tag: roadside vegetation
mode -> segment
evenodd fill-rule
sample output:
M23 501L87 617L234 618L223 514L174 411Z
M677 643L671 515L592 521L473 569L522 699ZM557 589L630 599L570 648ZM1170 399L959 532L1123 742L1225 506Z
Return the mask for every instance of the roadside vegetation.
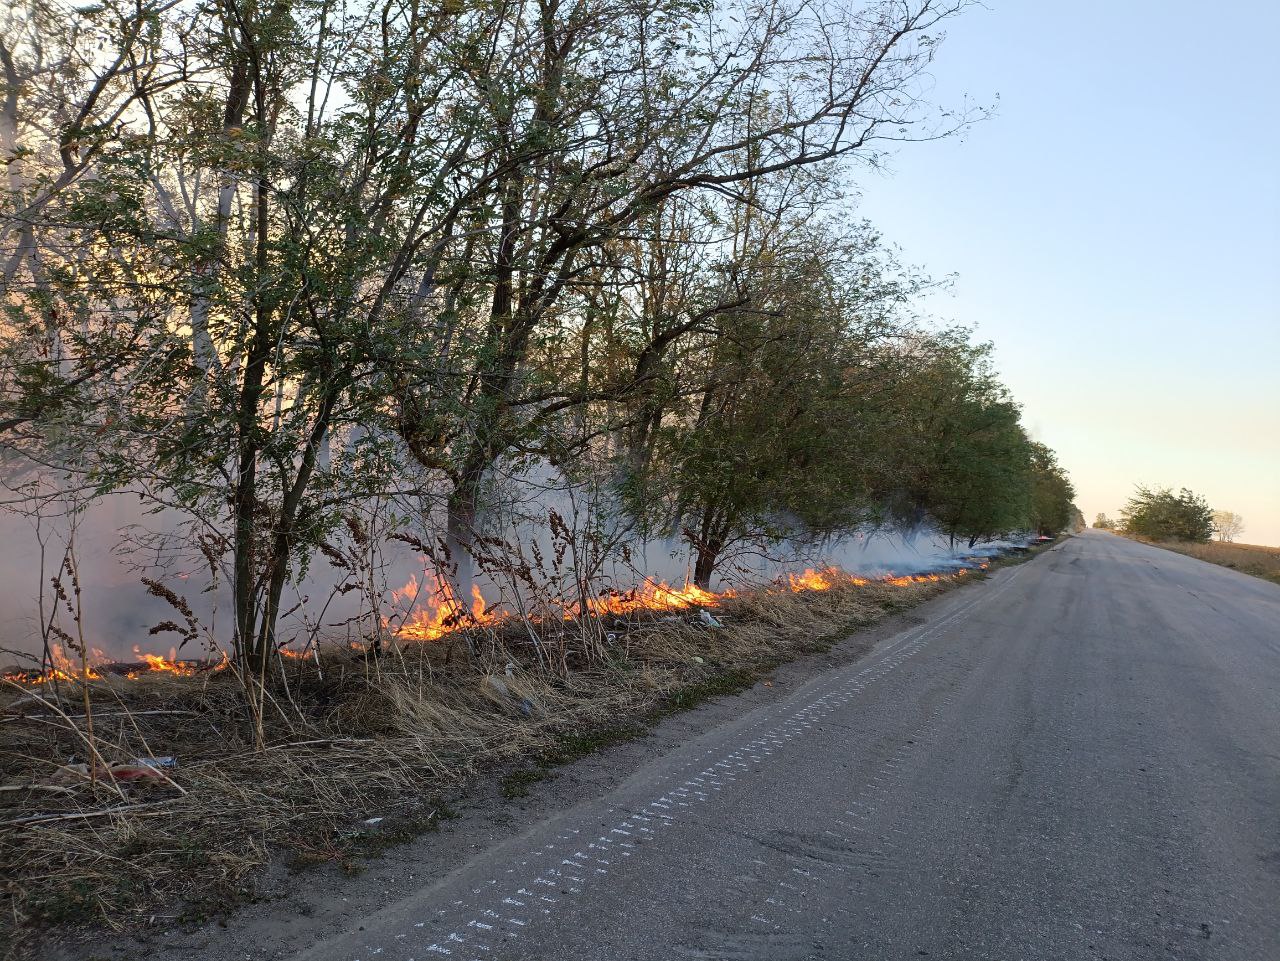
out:
M451 814L444 799L479 773L500 778L503 796L516 799L559 764L639 734L661 716L749 686L782 661L826 647L855 630L978 576L978 568L964 574L871 582L827 575L826 588L797 592L784 585L726 600L715 608L716 628L695 613L611 620L617 642L606 662L579 657L562 676L542 671L527 636L518 630L476 631L451 643L403 646L387 657L330 648L318 659L291 659L275 692L280 706L261 733L233 671L150 672L137 679L107 676L82 686L65 678L30 688L9 682L0 693L0 722L5 732L0 842L6 940L15 953L42 929L66 936L87 923L115 928L197 922L226 914L257 893L258 873L272 857L298 870L327 864L354 873L365 858L436 827ZM83 728L82 692L93 707L93 735ZM458 654L469 643L484 653L479 659Z
M837 4L592 0L571 4L363 0L350 4L211 0L114 0L73 8L59 0L20 0L0 10L0 485L0 507L35 532L33 557L2 559L31 572L31 637L7 639L1 789L6 919L25 927L90 918L121 924L158 899L236 900L272 849L290 849L299 861L349 859L353 818L397 803L410 823L434 824L436 809L411 800L484 765L525 759L525 779L620 722L749 682L758 666L936 590L938 582L868 582L818 570L815 582L743 585L747 561L783 561L877 531L941 533L955 550L1026 531L1052 536L1078 523L1069 480L1053 451L1031 439L984 343L917 315L919 295L942 285L910 266L853 207L857 172L908 141L953 136L984 115L926 101L936 48L965 0ZM145 627L93 607L85 583L108 564L121 609L140 599L164 613ZM129 518L95 555L85 528L120 508ZM644 565L656 556L688 574L673 587ZM137 664L119 665L97 647L137 650ZM419 566L409 586L390 580L404 558Z
M0 326L0 443L12 492L5 504L63 539L49 551L68 583L93 560L74 556L73 524L104 497L123 496L145 513L118 548L176 608L163 636L228 651L245 677L266 679L280 646L298 638L306 574L330 564L346 601L383 594L376 570L384 544L411 544L456 602L466 602L477 572L510 586L504 604L562 560L556 602L585 609L607 564L626 561L637 542L674 540L702 589L739 557L881 526L938 525L958 542L1067 525L1071 490L1051 450L1031 442L983 344L915 318L913 297L938 284L903 264L875 229L849 215L854 172L904 140L948 137L982 117L921 99L942 30L965 3L919 0L847 8L778 0L760 11L659 0L516 6L466 2L434 14L398 0L368 0L353 7L215 2L111 3L69 11L53 0L24 0L4 12L6 194L0 224L5 304ZM566 557L536 556L510 532L515 519L565 533ZM216 628L188 623L183 605L220 590L228 596ZM378 631L378 611L365 609L361 632Z

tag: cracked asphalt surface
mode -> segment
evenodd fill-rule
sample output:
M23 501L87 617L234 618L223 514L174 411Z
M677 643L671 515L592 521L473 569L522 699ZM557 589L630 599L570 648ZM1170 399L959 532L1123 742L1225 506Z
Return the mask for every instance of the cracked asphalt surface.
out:
M355 928L294 953L294 961L528 961L716 959L1280 959L1280 586L1092 530L1031 561L947 597L928 621L884 640L863 660L821 674L784 699L757 707L646 763L608 795L572 807L487 850L428 886L406 892Z

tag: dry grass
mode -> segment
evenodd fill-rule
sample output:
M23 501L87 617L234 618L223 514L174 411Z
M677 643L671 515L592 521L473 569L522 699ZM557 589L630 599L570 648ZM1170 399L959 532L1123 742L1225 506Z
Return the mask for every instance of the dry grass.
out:
M1280 548L1212 541L1204 544L1186 542L1144 541L1159 547L1236 570L1280 584Z
M3 879L0 936L16 956L40 929L101 925L129 929L156 917L198 920L224 912L253 894L255 878L273 856L296 866L330 861L356 871L360 858L390 837L402 839L432 828L446 812L429 800L485 767L504 766L535 780L541 770L633 733L649 718L752 683L761 671L948 588L955 578L937 584L845 586L814 595L764 591L738 598L716 612L726 626L710 629L691 614L611 622L603 657L586 658L584 640L563 674L540 673L529 637L485 635L474 659L441 642L403 647L377 658L346 650L329 651L321 664L292 660L272 693L267 749L255 750L254 730L241 687L228 672L201 677L108 678L90 683L96 751L106 764L173 755L180 764L163 776L125 783L73 774L66 765L90 757L77 689L7 685L0 693L0 875ZM376 833L361 829L363 818L383 816Z

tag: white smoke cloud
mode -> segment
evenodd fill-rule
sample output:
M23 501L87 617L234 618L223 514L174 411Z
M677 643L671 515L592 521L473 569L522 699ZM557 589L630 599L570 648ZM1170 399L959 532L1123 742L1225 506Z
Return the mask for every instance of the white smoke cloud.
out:
M117 493L98 498L81 513L74 529L84 632L89 645L111 659L130 660L135 646L146 652L166 653L179 637L172 633L150 634L151 626L177 618L169 603L148 593L141 577L153 576L187 600L207 634L225 646L231 630L231 599L225 576L213 577L205 560L185 542L177 513L148 511L136 495ZM679 538L636 539L601 489L570 484L546 466L537 465L501 481L502 508L485 517L485 532L507 543L525 562L540 555L550 591L571 603L579 586L572 552L553 562L566 540L553 536L549 519L554 510L592 570L591 590L631 590L647 579L683 586L692 568L689 547ZM762 583L808 567L837 566L850 573L869 577L937 571L960 566L965 557L990 556L1009 544L954 545L934 529L868 530L816 543L785 542L744 547L725 561L713 589ZM367 611L371 592L384 616L395 609L390 591L427 572L431 581L430 563L406 543L379 536L373 569L355 580L371 580L372 589L335 593L335 589L352 578L318 554L303 579L286 593L280 636L296 644L315 637L325 641L362 639L371 624ZM7 588L0 594L0 648L38 654L42 646L41 592L45 621L54 602L48 579L57 573L70 529L67 518L49 510L37 530L33 517L0 512L0 576ZM520 579L481 565L474 581L488 604L510 611L526 608ZM206 652L196 641L180 653L197 658ZM15 660L12 654L0 654L0 665ZM42 567L40 539L45 541Z

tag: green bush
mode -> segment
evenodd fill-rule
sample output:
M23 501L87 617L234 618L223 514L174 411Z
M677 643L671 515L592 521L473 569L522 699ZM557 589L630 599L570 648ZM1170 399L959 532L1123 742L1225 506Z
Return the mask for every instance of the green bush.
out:
M1213 512L1204 499L1184 487L1176 496L1169 488L1150 489L1139 485L1122 512L1125 533L1161 540L1172 540L1206 543L1214 531Z

